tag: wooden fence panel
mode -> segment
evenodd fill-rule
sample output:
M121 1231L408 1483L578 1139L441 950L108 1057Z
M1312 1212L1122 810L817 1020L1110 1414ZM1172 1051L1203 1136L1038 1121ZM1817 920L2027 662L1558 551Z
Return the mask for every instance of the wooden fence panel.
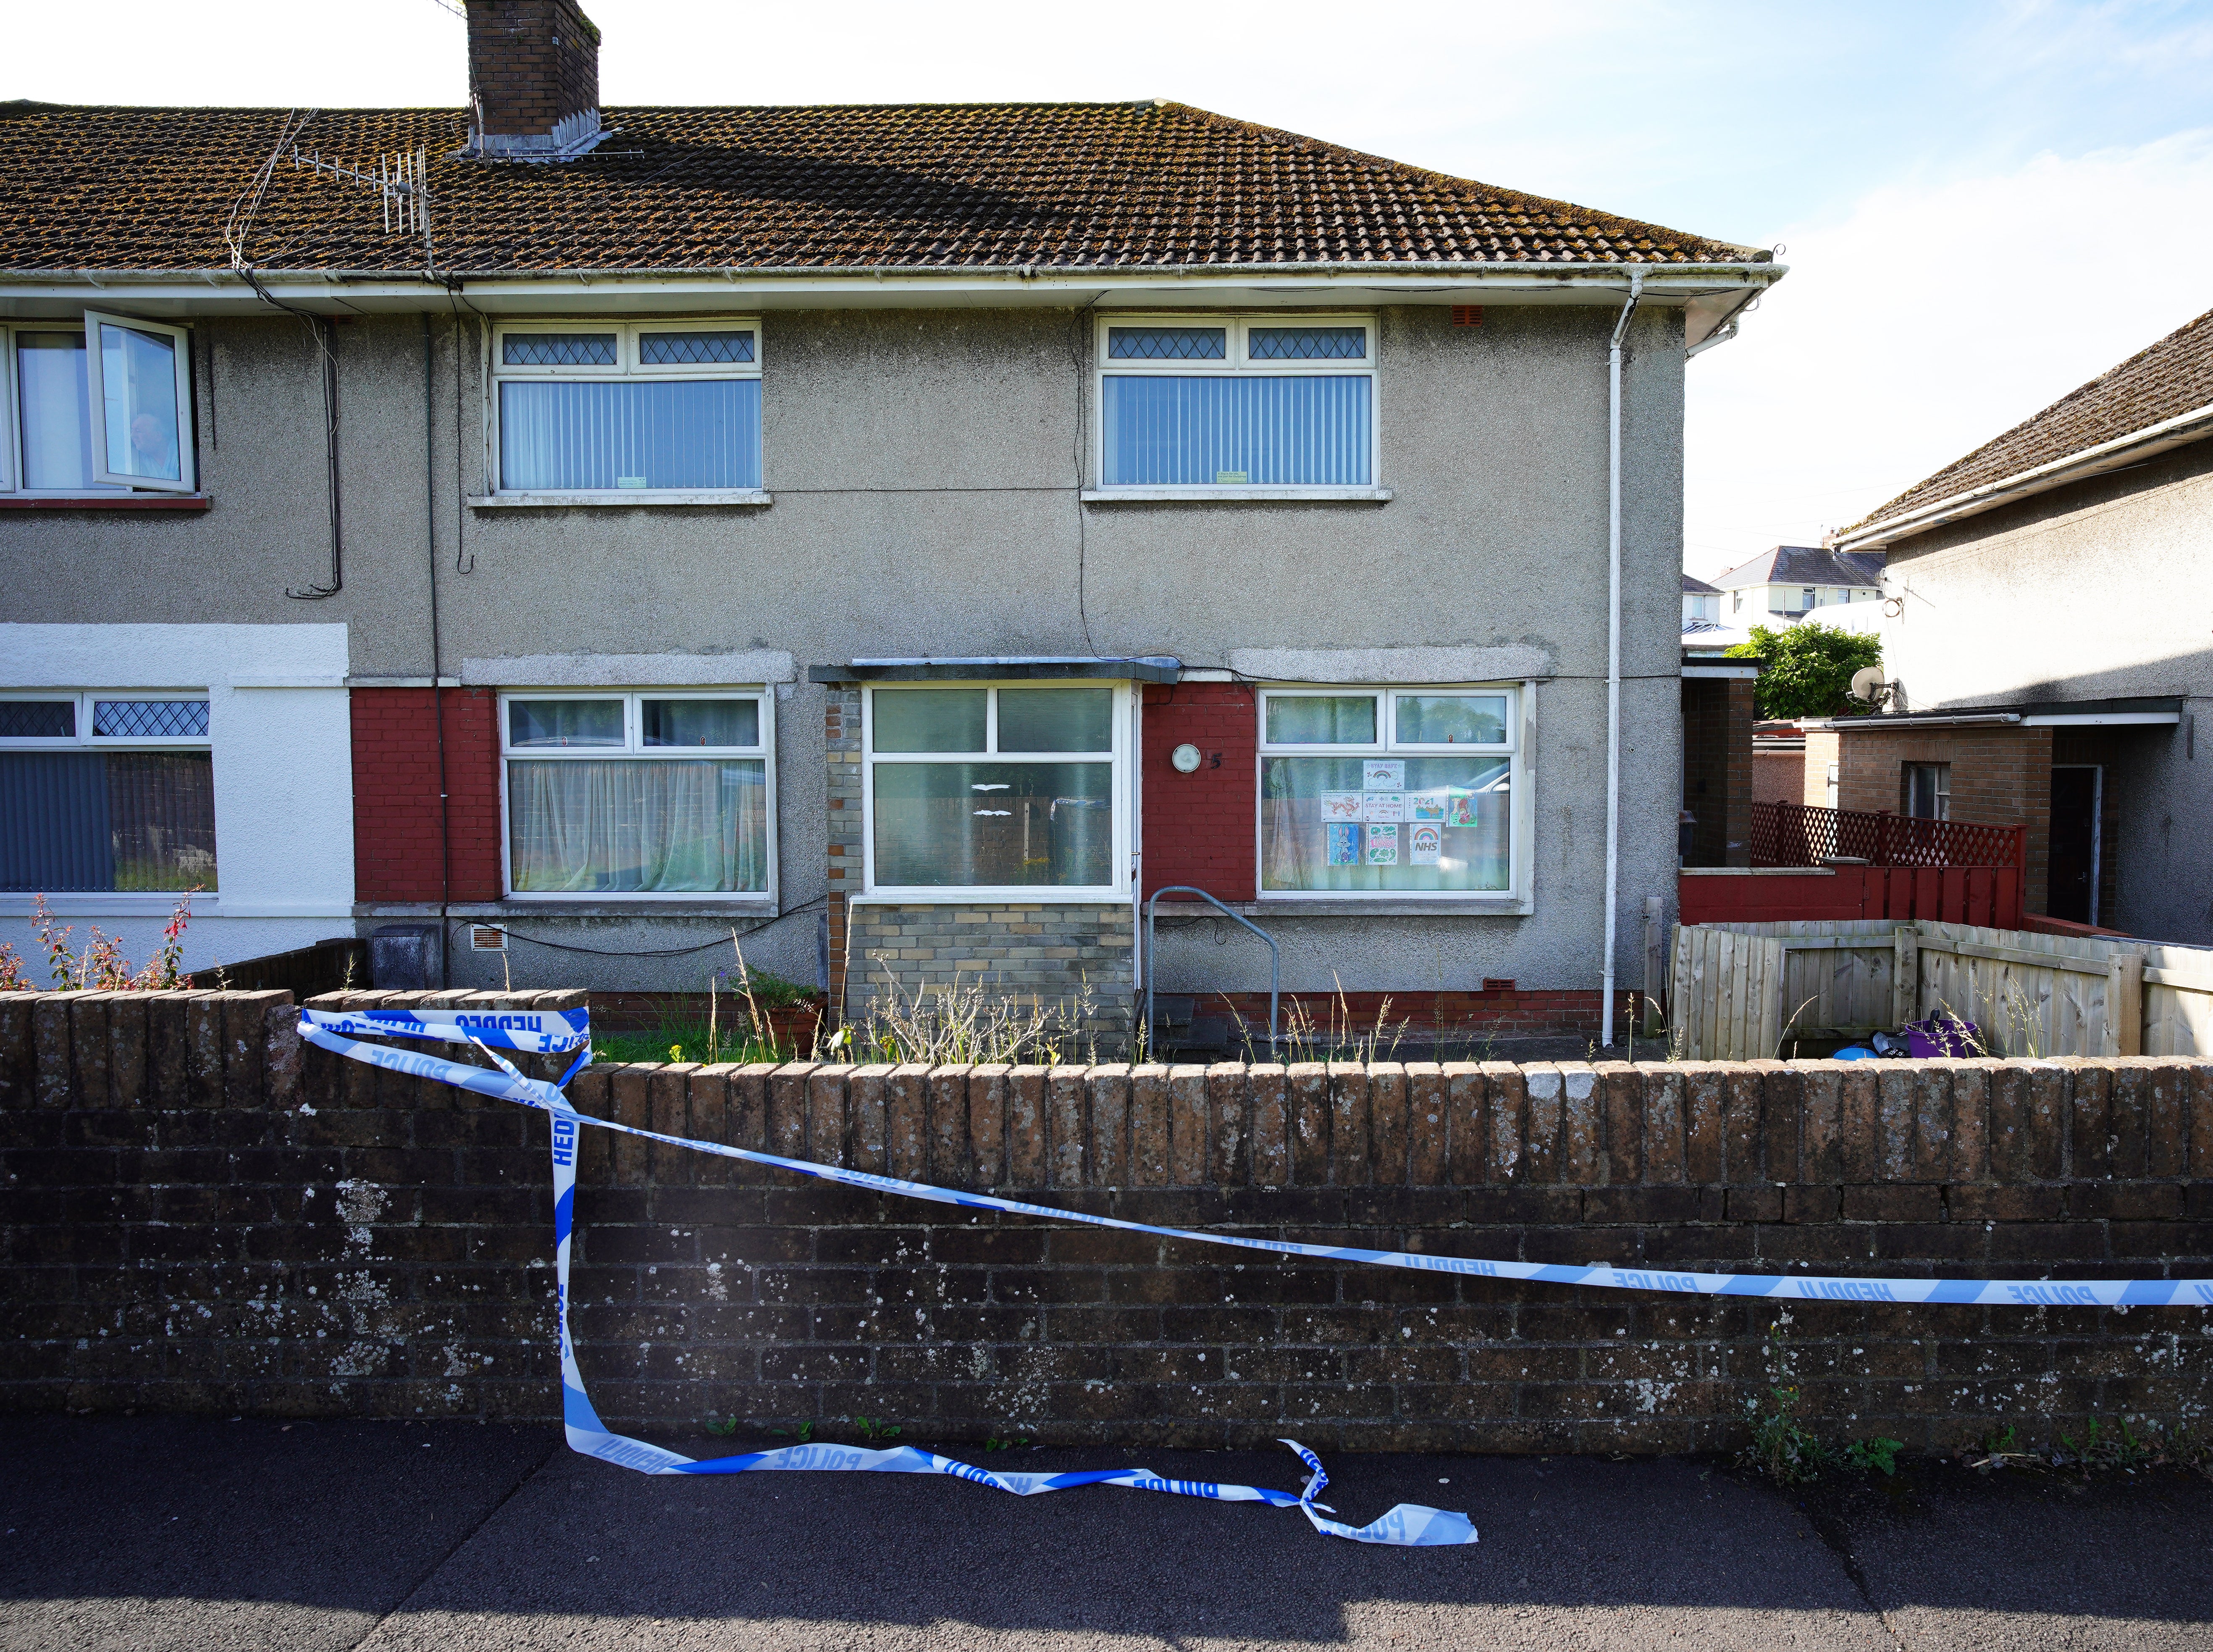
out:
M2051 936L1998 927L1923 920L1915 924L1914 978L1907 1001L1916 1019L1949 1015L1975 1023L1995 1052L2015 1058L2100 1057L2135 1046L2148 1055L2213 1055L2213 949L2149 944L2125 939ZM1673 1003L1686 1055L1698 1060L1772 1057L1786 1038L1820 1031L1865 1032L1893 1026L1894 921L1870 919L1679 926L1674 944ZM1893 889L1914 893L1912 872L1873 868ZM2002 906L2008 868L1988 885L1989 900ZM2116 960L2143 959L2142 987ZM2123 981L2123 999L2116 1003L2112 983ZM2131 1025L2116 1024L2117 1008Z

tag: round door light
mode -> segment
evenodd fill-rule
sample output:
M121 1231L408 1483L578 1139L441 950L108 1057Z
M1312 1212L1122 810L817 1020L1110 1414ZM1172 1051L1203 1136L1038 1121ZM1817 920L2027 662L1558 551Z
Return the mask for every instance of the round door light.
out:
M1172 753L1171 759L1174 767L1178 772L1187 774L1196 771L1201 766L1202 754L1195 745L1186 743L1178 746Z

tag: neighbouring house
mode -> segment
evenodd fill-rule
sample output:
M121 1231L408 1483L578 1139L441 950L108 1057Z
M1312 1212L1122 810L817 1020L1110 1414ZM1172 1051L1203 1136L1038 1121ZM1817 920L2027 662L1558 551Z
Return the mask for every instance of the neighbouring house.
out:
M1682 617L1684 630L1687 634L1698 626L1710 626L1719 623L1722 594L1717 588L1686 573L1682 576Z
M1808 727L1806 802L1832 768L1841 806L2027 826L2027 910L2167 941L2213 942L2213 759L2197 761L2194 721L2213 694L2213 657L2203 594L2213 516L2213 313L2207 314L1911 489L1839 536L1839 544L1887 554L1890 598L1880 634L1893 693L1887 714Z
M1752 797L1755 802L1808 802L1805 781L1806 731L1794 720L1768 720L1754 723L1752 737ZM1824 799L1818 800L1822 807L1836 807Z
M199 886L188 966L403 924L430 925L432 984L698 991L735 956L828 991L846 1011L960 983L1092 1012L1094 1031L1125 1029L1134 990L1265 991L1265 951L1186 903L1141 959L1143 901L1163 885L1201 887L1277 937L1287 991L1545 991L1577 1027L1597 1024L1609 912L1673 897L1682 733L1667 574L1680 570L1685 361L1783 272L1767 253L1409 166L1171 102L600 109L596 31L569 0L468 0L473 110L0 107L0 328L9 381L0 485L0 935L23 946L33 894L149 952L177 889ZM1619 425L1619 539L1609 539L1609 435ZM1642 938L1625 917L1613 956L1626 985ZM1619 652L1609 652L1609 558L1619 552Z
M1824 547L1779 546L1716 576L1712 585L1721 595L1719 619L1723 624L1744 627L1797 622L1820 610L1880 600L1884 558L1879 554L1834 551ZM1821 614L1825 624L1843 620L1844 614Z

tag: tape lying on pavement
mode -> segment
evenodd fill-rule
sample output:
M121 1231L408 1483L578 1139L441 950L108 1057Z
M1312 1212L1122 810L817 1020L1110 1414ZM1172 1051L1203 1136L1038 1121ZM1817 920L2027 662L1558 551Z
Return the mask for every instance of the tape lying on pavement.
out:
M1749 1275L1619 1269L1608 1264L1558 1265L1338 1247L1180 1229L929 1185L660 1132L576 1113L555 1082L527 1078L482 1039L470 1037L500 1067L498 1072L344 1036L341 1027L359 1027L363 1018L302 1009L299 1031L307 1040L342 1056L541 1109L552 1115L561 1351L569 1443L578 1451L651 1473L738 1472L757 1469L837 1467L875 1472L947 1473L1023 1495L1093 1482L1303 1509L1320 1531L1362 1541L1419 1546L1476 1540L1465 1515L1402 1504L1365 1528L1321 1519L1310 1500L1326 1482L1318 1460L1302 1447L1286 1440L1314 1472L1304 1495L1160 1478L1138 1469L1070 1476L998 1474L907 1448L876 1452L808 1445L701 1462L608 1431L592 1407L576 1364L567 1321L569 1261L578 1130L588 1126L880 1192L974 1210L1033 1216L1275 1254L1498 1279L1654 1292L1799 1300L2015 1306L2213 1306L2213 1279L2039 1281L1888 1278L1814 1275ZM378 1032L449 1039L451 1021L412 1032L393 1021L378 1023ZM853 1460L820 1461L825 1452Z
M558 1320L566 1441L571 1449L619 1466L654 1474L719 1475L767 1471L941 1473L1022 1497L1098 1484L1214 1500L1298 1508L1321 1534L1388 1546L1445 1546L1474 1544L1478 1533L1465 1515L1417 1504L1399 1503L1364 1527L1327 1518L1336 1511L1316 1500L1329 1481L1319 1457L1296 1441L1283 1440L1311 1472L1299 1494L1241 1484L1163 1478L1143 1468L1044 1474L991 1471L908 1446L876 1450L814 1443L698 1460L611 1430L600 1419L588 1394L569 1326L570 1277L580 1127L592 1124L674 1145L754 1157L761 1162L802 1169L805 1164L600 1121L575 1112L555 1083L526 1077L483 1039L472 1038L499 1067L497 1072L348 1037L363 1018L302 1010L301 1036L325 1050L406 1075L438 1079L478 1093L537 1107L552 1114L552 1155L556 1205ZM376 1023L378 1033L451 1039L450 1021L412 1029L389 1017ZM950 1192L911 1184L888 1184L952 1198ZM577 1064L589 1058L588 1027L582 1029L586 1043Z

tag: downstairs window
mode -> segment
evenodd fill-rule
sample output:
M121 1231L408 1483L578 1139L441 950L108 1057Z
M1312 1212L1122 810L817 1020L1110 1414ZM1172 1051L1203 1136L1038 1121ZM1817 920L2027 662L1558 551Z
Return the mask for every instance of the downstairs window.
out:
M12 693L0 698L0 891L16 893L215 892L217 882L208 701L204 696L171 692Z
M513 894L643 898L684 894L735 895L768 892L773 863L771 700L765 693L680 690L617 694L515 693L502 701L509 889Z
M1259 824L1262 892L1282 895L1501 896L1515 889L1514 794L1519 774L1520 689L1486 686L1405 690L1350 688L1266 690L1260 695Z

